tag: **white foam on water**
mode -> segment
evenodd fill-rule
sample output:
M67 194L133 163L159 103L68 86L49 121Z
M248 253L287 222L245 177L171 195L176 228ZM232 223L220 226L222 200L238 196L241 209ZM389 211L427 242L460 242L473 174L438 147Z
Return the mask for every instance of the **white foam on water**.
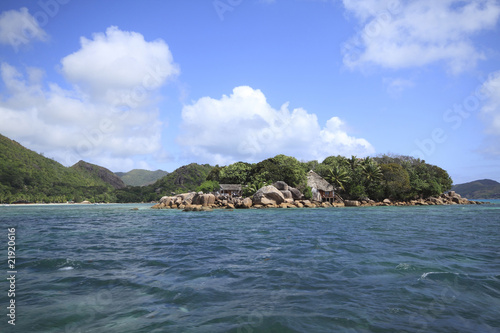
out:
M75 268L71 266L66 266L68 267L63 267L58 269L59 271L63 271L72 270Z
M448 274L452 274L457 276L459 275L458 273L446 272L425 272L427 273L423 273L419 279L420 280L426 279L429 275L433 275Z

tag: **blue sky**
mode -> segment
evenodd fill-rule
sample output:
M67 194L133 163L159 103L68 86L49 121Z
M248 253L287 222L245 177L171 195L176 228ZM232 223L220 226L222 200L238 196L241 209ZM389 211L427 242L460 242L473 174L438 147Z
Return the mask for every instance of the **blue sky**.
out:
M500 0L441 1L421 0L329 0L109 1L41 0L35 1L3 1L0 5L0 133L68 166L81 159L104 166L114 171L126 171L136 168L172 170L190 162L226 165L238 161L254 162L283 153L304 160L322 160L329 155L368 156L389 153L415 156L448 170L456 184L483 178L500 179Z

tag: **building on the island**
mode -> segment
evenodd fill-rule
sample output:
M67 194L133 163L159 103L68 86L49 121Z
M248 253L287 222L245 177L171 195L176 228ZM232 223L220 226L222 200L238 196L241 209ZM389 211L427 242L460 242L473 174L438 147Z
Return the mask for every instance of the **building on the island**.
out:
M313 196L313 200L323 202L327 201L333 204L334 198L334 186L329 183L323 178L313 171L312 170L307 173L307 185L311 188Z
M236 196L241 196L242 194L242 186L239 184L220 184L220 191L219 191L221 195Z

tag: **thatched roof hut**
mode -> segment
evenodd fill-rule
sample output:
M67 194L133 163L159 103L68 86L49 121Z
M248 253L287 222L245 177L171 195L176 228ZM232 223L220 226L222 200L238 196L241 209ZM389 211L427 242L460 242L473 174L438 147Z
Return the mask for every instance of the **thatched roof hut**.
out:
M320 201L326 201L333 202L334 198L334 186L329 183L323 178L313 171L312 170L307 173L307 184L312 190L313 200Z
M226 194L231 196L236 195L241 195L242 191L242 185L238 184L220 184L220 193L222 194Z

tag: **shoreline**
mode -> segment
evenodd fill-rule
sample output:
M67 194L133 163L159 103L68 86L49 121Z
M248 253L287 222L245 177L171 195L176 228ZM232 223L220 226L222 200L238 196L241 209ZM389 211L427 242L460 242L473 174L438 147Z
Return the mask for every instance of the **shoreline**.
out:
M264 200L249 197L230 197L218 195L190 192L161 198L160 202L151 207L153 209L176 209L186 211L209 211L213 209L256 209L279 208L330 208L353 207L375 207L388 206L397 207L447 205L445 206L458 205L476 205L491 204L491 202L470 200L462 197L456 193L451 191L438 197L431 197L423 199L404 201L393 201L388 199L378 202L371 200L344 200L331 203L327 201L323 202L301 199L297 200L288 198L280 200L275 194Z

